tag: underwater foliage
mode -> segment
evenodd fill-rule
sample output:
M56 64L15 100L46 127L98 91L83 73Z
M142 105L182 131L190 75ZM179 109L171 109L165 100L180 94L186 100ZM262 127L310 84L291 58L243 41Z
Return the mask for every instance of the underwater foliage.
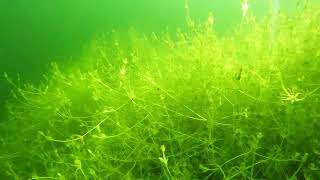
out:
M0 125L0 179L320 179L320 10L310 9L290 17L280 13L277 22L277 31L272 33L270 17L258 22L248 14L234 34L223 37L216 36L211 26L214 26L213 20L198 26L189 20L189 28L187 32L178 31L174 36L165 33L161 34L141 35L133 30L129 31L125 38L118 38L117 32L109 34L115 37L110 40L102 37L93 42L91 51L85 58L83 66L67 71L53 64L52 71L45 76L46 80L39 86L17 82L6 77L13 88L12 97L7 104L9 119Z

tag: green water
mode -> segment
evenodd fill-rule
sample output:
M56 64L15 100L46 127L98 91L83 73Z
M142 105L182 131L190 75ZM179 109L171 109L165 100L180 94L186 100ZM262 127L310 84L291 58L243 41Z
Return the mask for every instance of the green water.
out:
M0 1L0 178L25 179L31 178L82 179L172 179L245 179L249 178L310 179L320 178L319 140L319 83L320 31L319 0L280 0L280 16L272 13L272 0L249 0L248 16L242 17L241 0L143 0L139 1L125 0L71 0ZM187 24L186 2L194 27ZM208 26L208 14L213 13L214 23ZM57 69L50 67L51 62L57 62ZM111 30L118 35L117 39L110 35ZM4 71L9 77L9 82L3 77ZM23 86L26 82L33 85Z
M0 1L0 20L1 24L0 33L0 73L7 72L9 75L14 76L19 73L24 81L31 82L37 82L42 79L42 74L48 70L48 64L52 61L62 63L67 62L72 64L82 54L83 50L98 33L115 29L124 31L130 27L134 27L140 31L148 33L166 31L167 26L173 32L178 27L182 28L185 27L185 19L184 2L181 0L171 1L173 0L140 1L118 0L117 1L109 0L77 1L72 0L67 2L62 0L48 2L40 0L36 0L26 1L21 0L17 1ZM240 10L240 3L231 1L222 2L204 1L191 1L190 6L193 16L198 19L206 18L209 10L213 10L217 16L217 29L222 32L226 29L230 29L233 24L239 20ZM4 99L8 98L9 90L4 81L0 81L0 97L1 101L0 106L3 108Z
M38 0L27 1L20 0L16 1L0 1L0 20L1 24L0 35L0 73L5 71L12 75L19 73L27 80L35 81L39 80L41 72L45 71L49 61L64 61L74 59L82 53L83 49L97 33L114 29L120 29L124 30L131 26L133 26L141 32L160 32L165 31L167 26L173 32L177 27L185 28L185 13L183 0L159 0L149 1L143 0L139 1L117 0L119 1L106 0L80 1L65 1L59 0L50 2ZM234 28L241 18L241 14L240 1L228 0L223 1L205 0L190 0L189 4L190 8L191 14L195 20L202 20L206 19L209 11L214 13L216 23L214 28L221 34ZM250 5L250 9L255 15L259 16L266 15L270 9L268 0L259 1L255 0ZM282 1L281 8L284 11L293 11L296 9L297 1ZM312 4L317 4L317 0L313 0Z

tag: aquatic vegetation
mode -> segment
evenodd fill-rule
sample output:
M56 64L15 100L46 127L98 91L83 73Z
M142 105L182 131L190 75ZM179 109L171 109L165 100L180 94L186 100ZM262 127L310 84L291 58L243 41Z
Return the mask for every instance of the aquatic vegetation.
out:
M81 67L65 70L54 64L41 85L24 84L11 79L5 75L9 83L13 86L12 97L7 104L9 119L0 125L0 179L320 179L320 121L320 50L320 10L306 9L303 13L290 17L280 13L277 18L277 33L274 34L272 51L269 51L270 37L270 27L273 22L266 19L259 23L250 15L234 34L223 37L216 36L211 26L215 24L213 14L209 13L208 21L203 24L196 25L190 21L187 32L178 31L174 36L168 33L143 35L133 30L129 31L125 38L115 38L108 40L101 38L94 40L88 56ZM109 36L117 36L115 31Z
M291 103L300 101L304 99L304 98L299 97L301 96L301 93L298 92L293 89L288 88L284 88L284 91L282 95L281 94L281 99L284 101L290 101Z

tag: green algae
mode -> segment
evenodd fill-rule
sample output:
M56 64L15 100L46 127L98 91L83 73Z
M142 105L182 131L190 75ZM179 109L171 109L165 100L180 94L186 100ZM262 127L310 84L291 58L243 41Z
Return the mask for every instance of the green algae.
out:
M167 33L146 35L130 30L126 38L107 40L100 38L92 42L92 47L80 68L64 71L54 63L44 82L38 86L16 82L6 77L13 87L12 97L7 104L9 120L1 124L0 159L0 176L4 178L21 179L316 179L320 178L319 138L320 90L320 10L307 9L300 14L290 17L279 13L277 34L273 39L272 51L269 50L271 26L268 17L258 23L252 15L247 17L233 35L218 37L212 29L212 22L196 25L189 19L189 28L187 32L178 31L173 37Z

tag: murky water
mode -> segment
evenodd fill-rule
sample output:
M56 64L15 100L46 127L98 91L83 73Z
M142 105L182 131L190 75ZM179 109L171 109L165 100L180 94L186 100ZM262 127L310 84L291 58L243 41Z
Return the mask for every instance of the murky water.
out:
M28 0L4 1L0 1L0 179L158 179L276 179L319 179L319 121L319 68L320 0L166 0L92 0L88 1L62 0Z

